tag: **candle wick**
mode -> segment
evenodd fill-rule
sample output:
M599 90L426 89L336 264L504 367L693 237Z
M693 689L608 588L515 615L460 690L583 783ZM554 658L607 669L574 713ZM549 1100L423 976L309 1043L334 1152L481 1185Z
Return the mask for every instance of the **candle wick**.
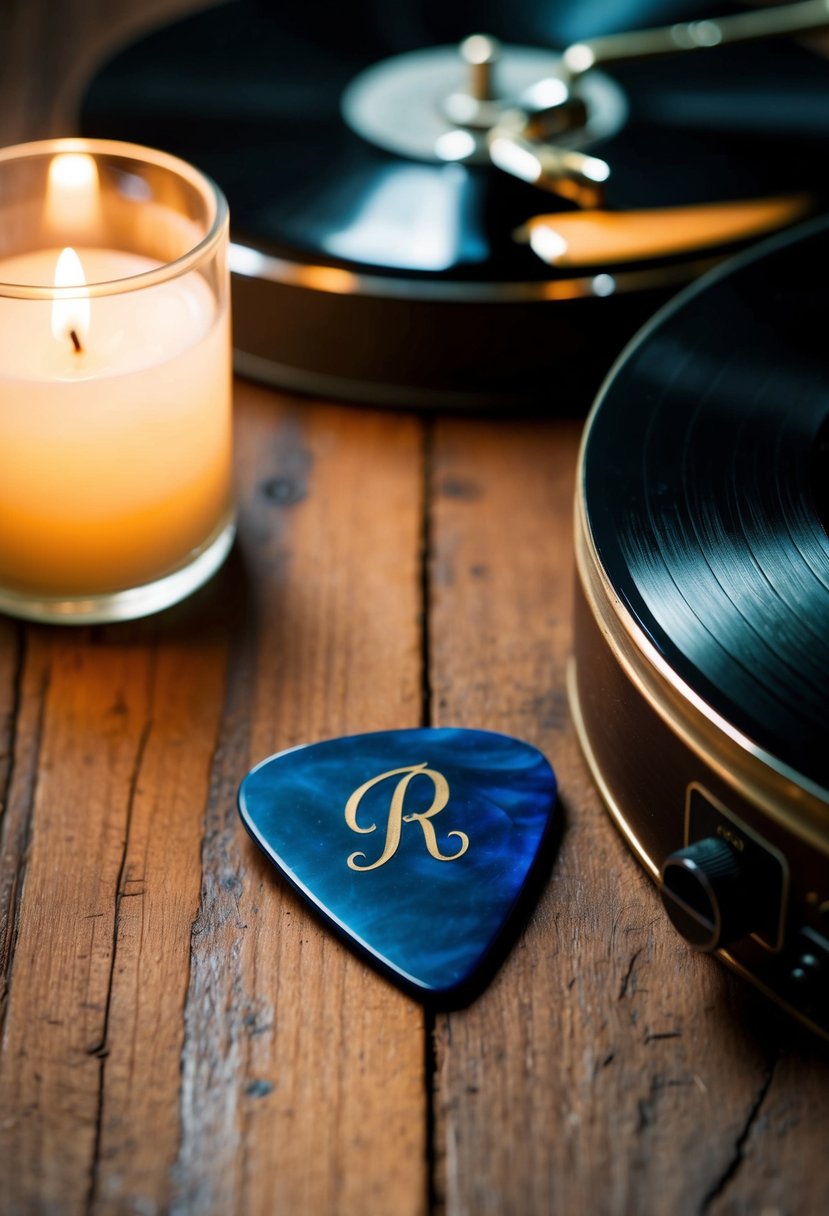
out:
M69 333L70 338L72 342L75 353L78 354L82 353L83 349L82 345L76 330L72 329Z

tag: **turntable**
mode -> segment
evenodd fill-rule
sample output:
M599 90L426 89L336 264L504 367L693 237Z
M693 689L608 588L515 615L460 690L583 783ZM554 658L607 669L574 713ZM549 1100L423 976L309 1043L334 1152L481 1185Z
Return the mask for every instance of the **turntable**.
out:
M615 37L620 10L596 3L437 3L433 0L362 0L354 5L294 6L242 0L188 18L123 51L93 80L82 111L85 133L157 145L191 160L217 180L229 198L233 225L232 259L237 369L257 379L328 396L405 406L585 408L620 346L669 295L725 255L825 204L822 164L829 127L829 72L821 58L791 39L757 40L826 23L823 0L711 20L711 5L643 0L624 9L629 33Z
M579 581L570 701L585 754L608 808L640 862L658 883L671 921L694 947L714 952L813 1027L829 1035L829 393L825 340L829 221L822 219L737 258L670 304L634 342L613 371L585 430L578 478L576 540Z

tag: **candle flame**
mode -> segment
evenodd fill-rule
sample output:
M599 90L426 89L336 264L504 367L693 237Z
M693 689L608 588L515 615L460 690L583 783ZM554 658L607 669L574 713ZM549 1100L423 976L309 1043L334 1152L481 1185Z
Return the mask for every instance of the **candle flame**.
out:
M74 249L67 247L62 250L56 265L54 282L56 287L76 287L81 289L76 297L55 299L52 308L52 332L55 339L61 342L70 341L75 351L79 352L85 341L89 330L90 312L90 303L86 289L86 280L80 259Z
M46 223L57 233L83 235L93 231L100 222L100 190L97 165L92 155L79 152L69 152L56 155L50 162L46 195Z

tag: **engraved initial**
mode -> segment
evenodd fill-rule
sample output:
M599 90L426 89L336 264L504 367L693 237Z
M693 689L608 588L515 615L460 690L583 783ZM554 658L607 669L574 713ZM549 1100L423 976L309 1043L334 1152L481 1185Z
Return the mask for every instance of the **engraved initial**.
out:
M403 823L418 823L422 830L427 850L432 857L440 861L455 861L467 851L469 844L468 836L460 831L450 831L447 837L457 837L461 842L458 852L448 855L441 853L433 824L429 821L447 806L449 798L449 787L445 777L440 773L427 767L426 763L389 770L366 782L351 794L344 809L347 826L356 833L367 834L375 831L377 824L361 827L356 820L360 803L367 791L381 782L393 777L399 777L390 802L384 847L380 856L373 863L359 864L367 859L364 852L356 851L349 856L347 862L349 868L361 872L375 869L385 864L396 852L400 842ZM408 784L418 774L430 778L434 788L432 804L426 810L402 814Z

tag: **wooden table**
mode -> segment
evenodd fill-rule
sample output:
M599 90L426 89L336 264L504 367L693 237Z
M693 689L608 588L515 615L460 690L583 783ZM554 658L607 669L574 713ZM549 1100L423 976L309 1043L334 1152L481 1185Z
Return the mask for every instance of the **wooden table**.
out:
M57 629L0 621L0 1207L3 1216L176 1213L180 1216L622 1216L796 1216L829 1211L829 1054L711 960L691 953L665 921L656 895L607 819L577 749L563 687L570 639L572 485L580 422L429 418L298 399L239 383L236 390L240 541L222 573L191 601L154 619L111 628ZM236 787L250 764L293 744L347 733L431 723L505 730L540 746L559 775L566 828L550 880L505 964L482 996L467 1010L434 1016L390 986L317 926L248 841L235 810ZM210 0L73 0L70 21L47 0L25 0L0 17L0 141L64 133L89 66L136 30Z
M568 1213L795 1214L827 1211L828 1053L710 959L693 954L666 923L656 895L606 817L580 758L563 689L570 640L571 502L579 421L421 417L294 398L239 382L236 393L240 536L221 575L187 603L146 622L98 628L30 627L0 618L1 957L3 973L0 1138L3 1213L278 1214L525 1216ZM249 842L234 807L237 786L250 764L293 744L349 733L423 723L487 728L519 735L545 750L559 773L566 829L550 881L493 984L465 1011L432 1015L379 977L317 925Z

